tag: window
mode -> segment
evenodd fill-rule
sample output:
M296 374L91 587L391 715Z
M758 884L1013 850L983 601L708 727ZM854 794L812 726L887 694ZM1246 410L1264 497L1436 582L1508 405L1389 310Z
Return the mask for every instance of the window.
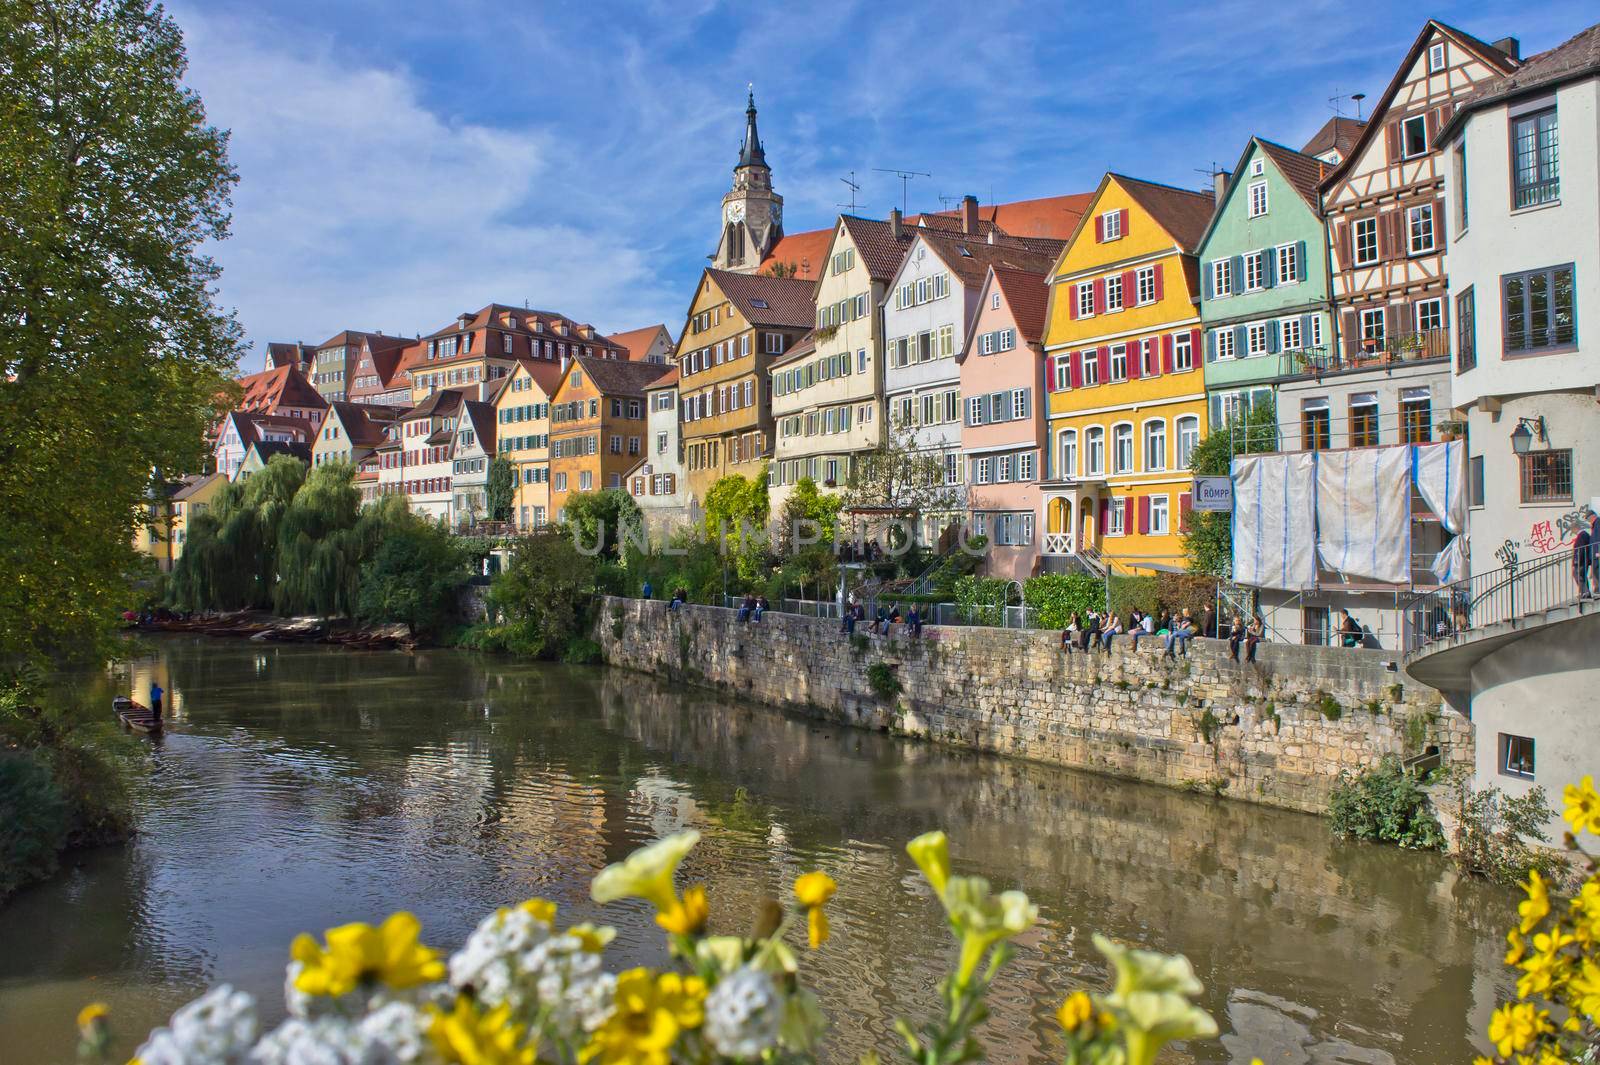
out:
M1426 119L1424 115L1417 115L1403 119L1401 131L1402 154L1405 159L1426 154L1428 150L1428 142L1426 126Z
M1443 328L1444 323L1443 312L1443 297L1438 297L1417 302L1414 311L1417 331L1425 333Z
M1128 378L1127 351L1125 343L1111 346L1108 364L1110 381L1122 381Z
M977 484L989 484L991 479L991 458L986 457L975 460L973 480Z
M1177 418L1176 423L1177 449L1177 467L1185 470L1191 466L1193 454L1199 443L1199 419L1195 416L1187 415Z
M1234 358L1235 354L1235 332L1229 328L1224 328L1213 331L1215 356L1218 360Z
M1331 418L1327 399L1323 397L1315 397L1302 400L1301 420L1302 424L1302 449L1311 451L1322 450L1331 447Z
M1193 337L1189 331L1173 335L1173 372L1190 371L1194 367Z
M668 447L669 435L666 431L656 433L656 453L661 454L666 453Z
M1056 448L1061 462L1061 468L1056 471L1056 477L1076 477L1078 473L1078 429L1063 429L1057 440Z
M1408 388L1401 391L1400 407L1403 441L1409 444L1417 444L1431 442L1431 391L1426 388Z
M1091 386L1099 383L1099 369L1098 354L1096 349L1091 349L1081 354L1081 367L1080 376L1081 384L1085 386Z
M1122 499L1110 499L1107 514L1107 531L1109 535L1124 535L1127 531L1125 525L1126 508Z
M1136 273L1136 302L1141 305L1152 303L1156 300L1155 290L1155 268L1152 266L1139 269Z
M1016 480L1021 481L1032 481L1035 475L1034 471L1035 453L1031 451L1021 453L1016 456Z
M1571 502L1572 497L1572 451L1568 449L1552 449L1527 453L1519 457L1521 496L1521 503Z
M1134 434L1132 425L1120 424L1113 428L1113 448L1114 470L1119 473L1132 472L1135 468Z
M1535 743L1532 738L1500 733L1498 737L1500 770L1502 774L1525 779L1533 779L1535 775Z
M1087 429L1085 437L1085 476L1102 476L1105 471L1105 430L1097 426Z
M554 490L563 492L567 490L567 472L557 472L554 476Z
M1252 291L1261 289L1265 287L1265 254L1259 251L1243 256L1244 272L1244 291Z
M1364 392L1352 394L1349 401L1350 419L1350 447L1370 447L1379 445L1379 405L1376 393Z
M1430 45L1428 52L1428 73L1436 73L1445 69L1446 61L1446 50L1444 42L1436 42Z
M1278 325L1280 336L1280 350L1287 351L1304 351L1301 324L1301 319L1297 317L1279 319Z
M1027 418L1029 414L1029 390L1022 388L1016 388L1011 391L1011 420L1018 420Z
M1252 356L1266 353L1268 349L1268 325L1264 322L1257 322L1246 325L1246 354Z
M959 456L954 453L948 453L943 456L944 462L944 484L958 484L960 477L960 467Z
M1149 496L1149 535L1167 535L1169 531L1169 497L1165 494Z
M1372 350L1380 349L1384 346L1386 330L1385 319L1385 309L1381 307L1361 309L1359 317L1360 336L1363 346Z
M1105 300L1105 307L1107 311L1114 311L1123 309L1124 304L1122 279L1121 275L1112 275L1104 278Z
M1467 228L1469 219L1468 198L1468 178L1465 142L1461 141L1456 145L1453 155L1454 186L1456 195L1457 229L1458 235Z
M1164 421L1152 421L1145 424L1145 470L1150 471L1166 470L1166 426Z
M1276 256L1277 283L1281 285L1294 284L1298 282L1300 265L1299 260L1299 243L1289 243L1277 247Z
M866 349L859 349L857 355L857 373L865 373L867 369L867 354Z
M1434 234L1434 208L1432 204L1428 204L1409 208L1406 213L1409 253L1414 255L1433 251L1435 247Z
M1230 259L1219 259L1211 263L1214 297L1224 297L1232 294L1232 265Z
M1250 183L1249 190L1248 216L1252 218L1268 214L1268 185L1264 180Z
M1001 294L997 291L991 295L991 305L992 309L999 309L1001 305Z
M1576 340L1574 293L1574 267L1569 265L1521 274L1507 275L1502 278L1505 329L1504 348L1506 353L1512 354L1573 345Z
M1475 312L1473 287L1469 286L1456 296L1456 347L1456 373L1463 373L1475 367Z
M1485 489L1484 459L1482 455L1469 457L1467 494L1469 506L1479 508L1484 507Z
M1520 209L1554 201L1559 198L1559 139L1556 110L1552 108L1536 113L1517 117L1512 120L1512 160L1513 208Z
M1078 317L1087 317L1094 315L1094 295L1092 283L1084 282L1077 285L1077 311Z
M1376 217L1368 217L1355 220L1352 224L1352 235L1355 265L1369 265L1377 262L1379 257L1378 238L1378 221Z
M1012 455L1000 455L995 461L995 483L1009 483L1012 479Z
M1122 236L1121 222L1122 218L1122 213L1119 209L1102 213L1103 241L1110 241L1118 239Z

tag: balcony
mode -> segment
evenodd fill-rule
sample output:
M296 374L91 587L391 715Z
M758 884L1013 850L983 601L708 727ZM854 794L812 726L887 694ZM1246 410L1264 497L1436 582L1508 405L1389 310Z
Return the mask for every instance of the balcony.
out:
M1353 337L1344 339L1340 349L1312 348L1279 354L1279 377L1284 378L1321 377L1326 375L1360 370L1389 369L1405 364L1448 358L1450 354L1450 337L1448 327L1432 329L1393 336L1380 340Z

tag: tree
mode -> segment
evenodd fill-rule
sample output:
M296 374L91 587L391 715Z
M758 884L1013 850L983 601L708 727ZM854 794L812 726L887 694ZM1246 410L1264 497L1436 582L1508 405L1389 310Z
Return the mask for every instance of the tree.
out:
M216 267L201 248L228 235L228 196L236 176L227 159L227 135L208 124L199 98L182 84L186 64L180 31L160 8L138 0L0 0L0 215L5 235L0 241L0 573L0 654L90 657L108 648L117 605L127 600L131 543L147 485L204 465L206 431L231 401L229 378L240 349L240 329L213 301Z
M1275 406L1270 400L1253 404L1243 419L1235 418L1212 430L1193 451L1190 469L1198 476L1224 476L1230 474L1233 456L1246 453L1267 453L1277 450L1277 431ZM1230 578L1232 573L1231 558L1232 538L1230 513L1193 511L1188 516L1188 528L1182 535L1184 549L1191 571L1221 578Z
M512 519L516 478L516 469L510 461L497 456L491 461L487 476L486 499L489 520L495 522L508 522Z
M773 261L761 270L765 275L780 278L792 278L797 276L799 271L797 264L790 262Z
M282 614L313 613L320 615L349 617L357 614L360 569L379 543L385 512L377 507L362 510L359 490L354 485L354 468L347 462L334 462L315 467L292 499L279 526L276 544L277 582L273 590L276 609Z
M946 483L944 455L940 452L924 449L918 445L915 427L902 419L896 418L889 423L885 436L877 446L863 457L845 491L844 506L849 511L880 515L885 522L913 522L927 515L954 515L961 510L960 497L954 485Z
M614 562L621 557L619 546L625 540L636 539L642 524L642 516L636 501L622 489L606 489L596 492L581 492L570 495L565 505L565 520L567 531L579 548Z
M358 617L368 623L404 623L417 635L425 637L437 634L456 611L456 598L469 576L468 560L465 550L442 525L422 518L409 511L397 496L384 509L381 539L371 559L364 564L359 576Z
M767 524L770 508L767 471L764 467L754 480L738 475L727 475L714 482L706 492L704 526L708 537L735 560L735 569L741 581L752 581L764 576L768 545Z
M786 499L781 519L780 548L785 555L792 555L799 548L795 541L802 536L807 539L817 538L817 545L830 551L834 543L837 520L843 501L837 494L820 492L814 479L803 476L795 485Z
M289 455L277 455L248 479L225 486L212 507L191 519L184 552L172 574L170 598L177 607L190 610L265 608L273 604L279 573L280 527L306 477L306 466Z
M570 539L549 531L519 538L514 544L509 565L496 577L487 600L491 613L500 619L499 642L509 650L536 657L555 658L573 637L587 637L588 614L594 588L595 560L579 552Z

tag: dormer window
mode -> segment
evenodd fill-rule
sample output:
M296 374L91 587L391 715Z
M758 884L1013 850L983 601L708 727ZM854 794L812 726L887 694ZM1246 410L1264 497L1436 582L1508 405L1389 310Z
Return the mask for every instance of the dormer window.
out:
M1119 239L1122 235L1122 214L1120 210L1104 212L1100 217L1102 230L1102 242L1107 242Z
M1446 65L1446 48L1444 42L1436 42L1430 46L1428 53L1428 73L1436 73L1444 70Z

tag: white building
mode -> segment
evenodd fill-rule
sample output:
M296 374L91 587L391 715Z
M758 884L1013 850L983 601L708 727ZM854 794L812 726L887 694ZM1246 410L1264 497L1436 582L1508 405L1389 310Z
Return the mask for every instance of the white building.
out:
M466 528L490 519L487 491L489 468L496 446L496 408L492 401L469 401L464 402L464 408L456 423L451 461L452 495L451 523L454 528Z
M653 541L664 542L673 530L694 520L690 510L690 496L684 470L682 436L680 430L678 394L679 372L675 369L645 388L647 426L644 458L625 476L625 485L642 512L647 530Z
M402 414L398 420L398 447L385 452L391 455L392 469L380 472L380 481L391 481L406 497L413 512L440 521L449 521L452 506L453 458L456 425L465 401L462 392L445 389L431 394L420 404Z

